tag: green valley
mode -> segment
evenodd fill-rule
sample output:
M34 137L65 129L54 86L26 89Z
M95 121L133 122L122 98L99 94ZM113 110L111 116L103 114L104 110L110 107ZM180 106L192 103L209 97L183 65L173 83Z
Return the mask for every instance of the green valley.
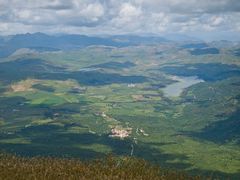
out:
M0 59L0 151L26 156L76 157L84 160L102 157L110 154L139 157L166 168L171 169L183 170L190 174L211 175L215 177L227 177L238 179L240 175L240 120L240 59L232 53L235 49L239 49L239 44L231 48L223 45L216 51L217 46L213 44L207 44L214 49L198 51L198 48L189 51L187 42L163 42L155 44L145 44L130 46L115 47L111 46L93 46L63 51L48 51L4 57ZM178 92L169 96L164 90L167 86ZM186 83L191 79L194 83L184 84L184 77Z

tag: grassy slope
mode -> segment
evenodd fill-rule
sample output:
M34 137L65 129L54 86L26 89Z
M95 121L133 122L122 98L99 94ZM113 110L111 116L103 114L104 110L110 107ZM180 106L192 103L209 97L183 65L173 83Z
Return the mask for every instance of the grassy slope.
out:
M0 154L0 179L8 180L13 179L23 180L34 179L43 180L58 179L97 179L101 180L106 179L124 179L131 180L135 179L138 180L140 179L145 180L149 179L153 180L168 179L173 179L186 180L190 179L194 180L201 179L200 176L191 177L182 172L170 171L164 170L156 166L153 166L147 163L146 161L138 159L126 157L122 158L115 158L111 156L107 157L106 159L96 160L89 162L83 162L79 160L73 159L41 158L43 157L27 158L23 158L11 155Z

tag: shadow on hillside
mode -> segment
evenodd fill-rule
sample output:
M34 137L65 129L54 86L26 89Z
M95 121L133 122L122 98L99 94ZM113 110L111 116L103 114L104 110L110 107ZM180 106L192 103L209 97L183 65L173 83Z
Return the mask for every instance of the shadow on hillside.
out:
M36 59L20 59L15 61L7 62L0 63L0 80L8 84L9 83L30 78L42 79L51 80L62 80L75 79L80 83L84 85L89 85L93 86L102 85L106 85L114 83L142 83L147 81L146 77L142 76L123 76L119 74L113 73L108 73L97 71L67 71L65 68L54 66L45 62L44 60Z
M179 76L196 76L201 79L208 82L212 82L216 81L221 80L232 77L238 77L240 74L240 68L236 65L230 65L218 63L210 63L206 64L202 63L197 63L199 64L186 64L179 66L165 66L159 69L162 71L168 74Z
M221 120L216 122L214 122L201 130L201 132L184 132L184 134L189 136L205 140L212 141L212 142L222 144L233 141L238 144L240 144L240 118L239 120L240 114L240 109L237 110L229 116L225 117L225 120ZM220 118L224 118L225 115L224 114L220 114L216 116Z

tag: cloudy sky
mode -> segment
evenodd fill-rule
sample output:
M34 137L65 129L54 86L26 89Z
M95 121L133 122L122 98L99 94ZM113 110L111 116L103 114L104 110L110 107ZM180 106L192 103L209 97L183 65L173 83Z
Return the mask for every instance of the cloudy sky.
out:
M0 35L23 33L30 32L43 32L53 34L57 33L92 34L157 34L162 35L168 33L178 33L197 36L207 38L213 38L228 39L240 38L240 0L0 0Z

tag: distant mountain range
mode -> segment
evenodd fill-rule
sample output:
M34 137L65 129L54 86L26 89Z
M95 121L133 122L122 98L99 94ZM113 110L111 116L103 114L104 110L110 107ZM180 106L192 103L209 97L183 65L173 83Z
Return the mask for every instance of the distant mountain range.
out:
M31 34L29 33L25 34L21 34L6 36L0 36L0 58L4 58L13 55L20 54L26 52L39 52L67 50L72 50L86 47L91 46L100 46L123 47L141 45L147 45L164 43L179 42L185 45L181 47L188 49L195 48L207 48L208 46L206 43L198 39L184 35L168 34L164 35L164 37L153 35L119 35L96 37L98 36L74 35L65 34L61 35L49 35L39 32ZM232 42L224 42L224 44L228 43L232 44Z
M95 45L111 46L116 47L120 47L136 45L145 44L153 44L158 43L167 42L170 41L162 37L148 37L129 35L110 36L106 37L92 37L84 35L61 35L55 36L42 33L36 33L32 34L28 33L26 34L20 34L9 36L0 37L0 58L6 57L14 53L17 49L26 48L32 49L40 52L45 51L69 50Z

